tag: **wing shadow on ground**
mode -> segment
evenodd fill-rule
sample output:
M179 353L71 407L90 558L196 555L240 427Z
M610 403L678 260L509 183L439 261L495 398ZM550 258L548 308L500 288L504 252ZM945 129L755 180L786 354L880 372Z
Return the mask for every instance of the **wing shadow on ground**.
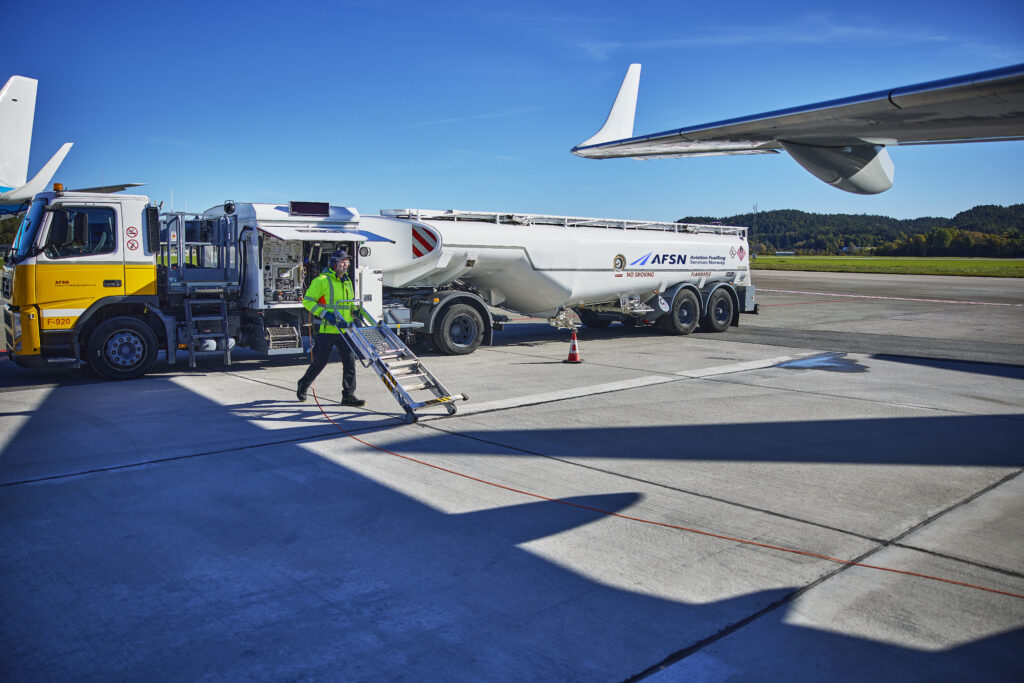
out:
M447 453L478 454L481 442L503 445L512 453L569 458L608 458L646 460L801 463L1013 467L1024 467L1024 415L1008 415L802 421L779 423L742 423L703 425L584 427L553 429L533 429L522 427L513 430L461 429L462 439L444 442ZM390 444L395 451L406 452L428 447L419 435Z
M872 357L885 361L917 366L932 369L950 370L951 371L992 376L1017 380L1024 380L1024 367L1016 365L989 363L963 362L948 360L940 360L902 356L894 356L878 354Z
M595 512L552 502L526 502L459 514L448 514L310 451L302 445L308 427L283 427L271 432L166 379L153 378L121 385L56 387L34 410L0 455L2 481L20 480L31 467L50 474L31 484L0 485L0 587L1 674L5 680L114 678L128 680L223 678L359 680L624 680L772 605L782 605L754 623L772 627L770 659L726 662L742 678L763 678L766 671L794 680L806 676L807 653L828 653L831 671L861 671L864 662L880 662L877 679L1004 677L1022 667L1015 653L1023 632L985 638L948 652L933 654L783 623L790 588L737 590L734 598L698 603L678 602L615 587L587 578L586 560L574 571L527 550L523 544L557 534L577 534L594 522L614 523ZM420 436L403 442L417 451L456 451L459 437L411 426ZM583 505L615 511L628 510L639 494L626 492L570 499ZM164 453L153 464L122 467L142 456ZM429 472L442 496L447 474ZM338 441L342 456L352 442Z

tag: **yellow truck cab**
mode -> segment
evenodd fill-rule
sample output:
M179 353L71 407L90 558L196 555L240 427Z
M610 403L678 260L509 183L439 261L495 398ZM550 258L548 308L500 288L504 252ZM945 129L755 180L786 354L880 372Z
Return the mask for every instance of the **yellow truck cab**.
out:
M303 353L309 321L301 302L304 287L323 270L333 249L344 247L356 256L360 244L375 238L355 229L359 216L354 210L315 202L294 202L287 205L227 203L200 214L162 213L145 196L62 191L38 193L25 214L2 272L3 331L10 360L24 367L80 366L84 362L105 379L129 379L151 371L161 350L172 365L179 349L187 351L190 367L202 355L220 356L228 364L236 344L269 355ZM369 274L352 264L357 293L366 306L379 309L380 273Z
M146 222L147 197L134 195L102 195L59 191L38 194L24 216L2 275L6 343L10 358L23 367L77 365L83 352L82 341L111 337L115 331L121 334L109 342L122 344L120 368L113 366L108 369L115 372L129 366L146 372L156 360L156 342L151 323L146 322L146 308L157 303L156 253L159 239L159 219L155 207L150 207L150 223ZM129 320L115 321L119 316L130 316ZM140 337L151 344L139 344Z

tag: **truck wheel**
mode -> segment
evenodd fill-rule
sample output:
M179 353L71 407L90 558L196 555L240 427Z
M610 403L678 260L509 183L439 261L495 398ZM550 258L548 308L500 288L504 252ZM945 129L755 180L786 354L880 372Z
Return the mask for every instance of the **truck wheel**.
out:
M708 301L707 309L701 321L701 329L706 332L724 332L732 322L734 310L732 298L725 289L720 288L714 291Z
M484 324L480 313L474 308L467 304L454 304L442 313L441 317L432 334L432 340L435 350L447 355L465 355L473 352L479 347L483 339Z
M695 329L699 321L700 305L697 297L690 289L682 289L674 297L668 313L662 315L657 321L665 332L675 335L688 335Z
M134 318L122 316L109 319L99 324L92 333L87 344L87 360L91 368L102 378L114 380L137 378L147 373L155 364L158 352L156 335L148 325Z
M612 320L608 318L603 318L596 314L584 309L577 310L577 314L584 325L590 328L601 329L606 328L611 324Z

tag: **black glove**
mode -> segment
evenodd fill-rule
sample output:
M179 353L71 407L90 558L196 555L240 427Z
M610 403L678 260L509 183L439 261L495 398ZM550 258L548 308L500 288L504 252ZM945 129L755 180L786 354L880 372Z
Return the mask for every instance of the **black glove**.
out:
M349 323L344 320L345 319L339 318L338 318L335 324L336 327L340 329L344 329L348 327L349 327Z
M333 326L337 326L338 322L337 316L332 312L328 312L324 314L322 319L328 324Z

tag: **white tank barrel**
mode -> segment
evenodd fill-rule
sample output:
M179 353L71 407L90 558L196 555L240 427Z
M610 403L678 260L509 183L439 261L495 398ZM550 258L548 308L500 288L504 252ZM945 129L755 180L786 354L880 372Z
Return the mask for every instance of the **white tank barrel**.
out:
M361 263L383 271L385 288L441 287L457 279L476 287L485 301L530 315L551 316L564 307L615 302L635 296L642 302L685 280L703 288L705 280L719 279L740 286L749 285L749 250L746 227L698 225L535 215L412 210L383 211L381 216L361 216L360 228L390 239L391 243L374 243Z

